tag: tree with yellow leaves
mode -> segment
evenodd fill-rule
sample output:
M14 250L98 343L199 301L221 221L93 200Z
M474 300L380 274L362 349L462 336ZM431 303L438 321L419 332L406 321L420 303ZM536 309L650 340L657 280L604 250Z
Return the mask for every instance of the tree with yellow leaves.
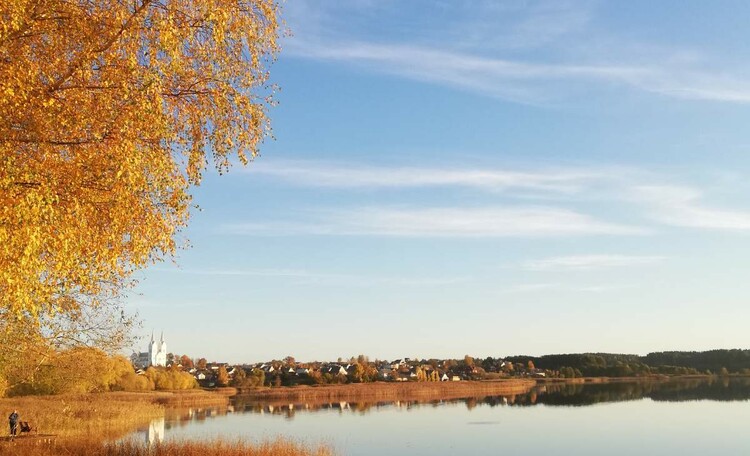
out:
M126 286L133 271L175 253L177 233L186 223L190 206L190 186L197 184L209 163L224 173L235 156L243 164L257 155L262 140L270 133L267 110L273 103L267 68L278 50L278 6L274 0L3 0L0 4L0 313L7 324L15 319L38 323L41 318L78 312L82 306L97 307Z

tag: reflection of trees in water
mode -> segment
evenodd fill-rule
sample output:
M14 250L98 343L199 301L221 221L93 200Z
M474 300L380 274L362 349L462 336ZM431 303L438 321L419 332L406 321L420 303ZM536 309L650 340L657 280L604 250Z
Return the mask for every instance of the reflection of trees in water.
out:
M582 406L591 405L604 402L614 402L636 400L646 397L659 384L654 382L636 382L632 383L592 384L585 385L581 384L569 385L548 385L538 388L538 395L536 403L549 405ZM529 405L522 402L521 405Z
M601 403L639 400L647 398L657 401L713 400L724 401L750 400L750 378L732 378L711 377L707 378L683 379L666 381L643 381L591 384L547 384L535 387L529 393L504 396L481 396L449 400L396 401L319 402L298 404L292 403L261 401L240 396L235 397L231 403L235 412L265 414L293 419L296 413L321 412L348 414L366 414L374 410L387 409L409 410L413 408L456 406L464 405L469 411L479 406L529 406L540 404L555 406L583 406ZM226 413L215 409L194 409L191 416L185 416L183 420L200 420L212 415Z
M729 401L750 400L750 378L739 378L731 379L727 377L720 377L718 378L712 378L712 382L699 382L689 389L684 389L674 388L675 385L665 385L665 388L654 392L650 397L656 401L691 401L698 400Z
M654 381L645 381L601 384L573 385L549 385L538 388L540 392L536 403L543 403L547 405L582 406L606 402L616 402L637 400L648 398L657 401L679 401L702 400L725 401L739 401L750 400L750 378L709 377L707 378L683 379L662 382Z

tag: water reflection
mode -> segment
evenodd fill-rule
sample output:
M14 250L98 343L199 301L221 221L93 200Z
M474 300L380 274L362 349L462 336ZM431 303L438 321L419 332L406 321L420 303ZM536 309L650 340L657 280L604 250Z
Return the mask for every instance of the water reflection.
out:
M232 406L168 410L164 421L154 423L136 435L150 441L227 439L268 440L281 436L312 445L329 444L337 454L351 456L375 456L408 453L413 456L487 455L499 453L490 449L502 448L504 453L546 456L550 454L573 454L585 456L648 454L703 455L721 449L723 454L750 454L750 446L745 427L750 418L750 378L699 378L685 380L625 382L602 384L540 384L525 394L470 397L455 400L333 401L307 402L262 401L240 396L232 398Z
M618 402L638 400L647 398L656 401L667 401L676 402L701 400L720 401L745 401L750 399L750 378L709 377L707 378L683 379L667 381L623 382L604 384L548 385L536 388L536 397L525 401L521 401L521 405L536 404L543 404L553 406L583 406L609 402Z
M156 419L151 422L148 429L146 433L146 441L149 445L149 446L157 443L161 443L164 439L165 431L165 419L163 416L162 418Z
M463 406L470 411L478 406L495 407L526 407L540 405L578 407L610 402L636 401L646 399L671 402L705 400L712 401L750 401L750 378L725 378L709 377L702 378L661 381L656 380L608 383L566 384L549 383L536 386L527 393L503 396L481 396L447 400L343 401L324 401L299 403L280 401L260 401L251 397L235 396L230 406L223 408L197 408L170 410L167 414L166 429L181 427L213 417L233 413L243 413L276 416L292 421L297 413L319 413L364 414L385 409L411 410L417 408L439 407L448 405ZM159 429L158 423L153 431L155 438L163 438L164 421ZM153 433L149 428L149 442Z

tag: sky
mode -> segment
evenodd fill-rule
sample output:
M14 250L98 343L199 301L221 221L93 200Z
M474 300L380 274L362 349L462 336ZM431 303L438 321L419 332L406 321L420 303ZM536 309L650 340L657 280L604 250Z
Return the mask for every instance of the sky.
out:
M647 353L652 351L749 348L750 252L750 127L750 3L743 1L378 1L291 1L283 3L283 17L290 32L271 71L271 80L281 88L271 115L274 136L261 147L261 155L246 167L236 166L223 177L210 171L193 195L200 208L179 238L191 244L174 258L138 273L139 284L126 300L127 309L139 313L144 337L163 332L170 352L232 363L256 362L293 356L298 360L328 360L365 354L374 359L528 355L579 352ZM146 350L145 338L132 349Z

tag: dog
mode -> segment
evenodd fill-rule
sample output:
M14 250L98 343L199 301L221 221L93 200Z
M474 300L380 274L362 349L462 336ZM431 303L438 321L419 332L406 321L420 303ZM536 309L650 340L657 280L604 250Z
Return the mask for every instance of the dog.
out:
M30 426L28 422L21 421L19 424L20 425L19 429L21 433L21 434L26 433L31 433L34 429Z

